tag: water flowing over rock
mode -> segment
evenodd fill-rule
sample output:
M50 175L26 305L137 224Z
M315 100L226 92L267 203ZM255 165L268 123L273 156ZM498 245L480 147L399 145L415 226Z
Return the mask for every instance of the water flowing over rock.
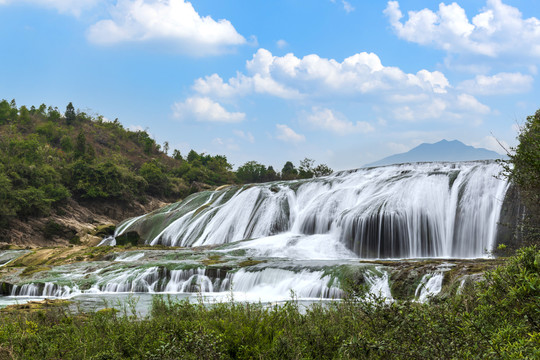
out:
M90 254L73 252L85 260L44 266L31 266L24 269L15 265L32 264L45 257L47 249L28 259L21 257L28 252L0 251L0 270L5 274L0 280L0 304L39 297L79 298L83 303L92 299L114 299L138 292L146 300L156 294L167 294L194 300L198 296L214 301L260 301L272 304L293 298L308 301L331 300L354 296L371 301L379 298L388 301L412 300L422 302L460 290L467 281L476 281L495 259L484 259L509 231L501 231L498 221L512 219L512 196L507 196L508 183L498 176L502 168L495 162L477 162L408 164L341 172L315 179L234 186L199 193L148 214L127 220L117 226L114 236L103 239L102 245L119 245L118 248L93 248ZM170 247L134 247L143 243Z
M499 216L508 185L506 181L498 177L501 169L497 162L480 161L476 162L407 164L341 172L315 179L229 187L215 192L207 191L193 195L178 203L173 204L141 217L130 219L119 225L115 236L135 230L147 244L189 247L226 244L250 239L234 246L241 248L250 248L255 255L278 256L288 248L301 247L314 249L324 258L358 257L363 258L411 258L434 257L471 258L485 257L496 243ZM277 246L268 246L275 241Z

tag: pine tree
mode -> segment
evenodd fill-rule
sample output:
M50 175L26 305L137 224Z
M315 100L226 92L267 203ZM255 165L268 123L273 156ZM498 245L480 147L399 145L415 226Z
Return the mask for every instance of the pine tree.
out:
M71 102L67 105L65 113L66 122L69 126L70 125L74 123L76 119L76 115L75 110L72 103Z

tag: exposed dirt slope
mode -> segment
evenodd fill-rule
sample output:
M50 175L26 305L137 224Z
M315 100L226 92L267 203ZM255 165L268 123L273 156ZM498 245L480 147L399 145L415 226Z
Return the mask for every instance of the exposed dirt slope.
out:
M33 247L53 246L75 244L94 245L102 239L99 229L106 225L115 225L123 220L149 212L167 204L155 198L151 198L145 205L137 202L128 203L124 202L91 202L79 203L71 199L65 205L50 216L38 218L30 218L26 220L13 220L11 229L0 231L0 246L13 245L28 247Z

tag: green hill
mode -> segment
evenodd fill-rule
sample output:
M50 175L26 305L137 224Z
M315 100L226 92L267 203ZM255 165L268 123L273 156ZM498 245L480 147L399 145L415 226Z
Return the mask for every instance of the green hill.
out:
M176 201L202 188L232 183L237 179L225 156L199 154L192 150L184 159L178 150L173 150L170 157L167 143L162 147L153 140L146 131L132 131L125 129L118 120L106 121L102 116L94 117L76 110L70 103L63 114L59 109L42 105L37 108L18 107L13 99L10 103L4 99L0 104L0 242L9 243L17 242L17 231L29 231L21 226L40 218L42 229L32 229L32 236L54 237L56 228L66 227L52 225L42 218L60 216L81 206L89 209L99 217L101 209L111 212L111 203L126 209L134 207L133 211L117 211L119 217L132 216L141 211L141 207L148 211L148 204ZM58 236L66 238L66 233L57 229ZM112 220L119 220L112 216L108 216Z

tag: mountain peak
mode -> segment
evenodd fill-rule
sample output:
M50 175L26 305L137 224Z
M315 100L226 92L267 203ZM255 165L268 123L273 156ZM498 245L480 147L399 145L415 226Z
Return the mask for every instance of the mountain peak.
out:
M364 167L370 167L404 163L419 162L425 162L442 161L446 162L463 161L484 160L501 159L506 157L493 151L482 148L476 148L465 144L458 140L449 140L443 139L435 143L423 143L405 153L395 154L372 163L364 165Z

